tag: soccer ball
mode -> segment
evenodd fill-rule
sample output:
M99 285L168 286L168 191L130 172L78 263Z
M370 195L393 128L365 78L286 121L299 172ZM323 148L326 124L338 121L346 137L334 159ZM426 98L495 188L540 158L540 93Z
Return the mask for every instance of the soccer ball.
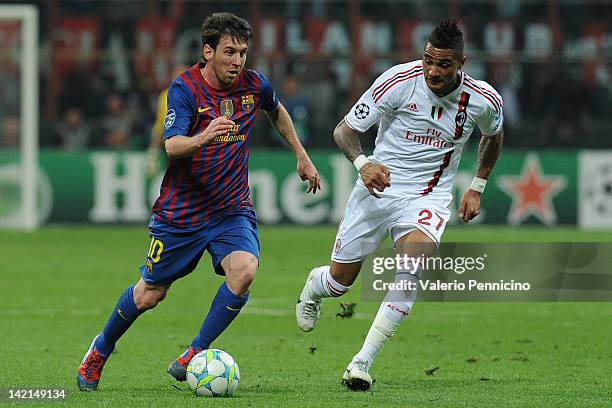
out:
M239 368L233 357L223 350L213 349L208 349L202 351L194 356L188 365L186 377L189 387L194 391L197 396L216 397L228 397L235 393L238 387L240 380L240 375Z

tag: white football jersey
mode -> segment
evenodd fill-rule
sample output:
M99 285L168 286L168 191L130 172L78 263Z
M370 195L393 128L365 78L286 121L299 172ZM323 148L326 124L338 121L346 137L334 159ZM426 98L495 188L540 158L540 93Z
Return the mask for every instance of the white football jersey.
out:
M443 97L436 96L429 88L424 78L421 60L394 66L382 74L362 96L345 117L346 124L356 131L364 132L377 122L379 126L373 154L368 158L373 162L385 165L391 173L391 187L384 190L383 196L393 197L422 196L432 193L450 195L454 176L457 170L463 147L475 128L479 127L483 135L490 136L498 133L503 127L502 98L487 82L475 80L462 72L460 86L451 93ZM358 182L363 183L360 177Z

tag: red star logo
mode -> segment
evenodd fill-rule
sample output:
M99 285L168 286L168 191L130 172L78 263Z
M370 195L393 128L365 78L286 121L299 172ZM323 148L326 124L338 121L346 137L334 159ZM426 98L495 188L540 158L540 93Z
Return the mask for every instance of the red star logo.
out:
M566 177L561 175L551 176L545 176L542 171L539 159L534 153L527 155L519 176L502 176L498 177L497 186L512 198L512 204L508 216L508 223L514 225L522 224L529 216L533 216L537 218L546 225L552 225L556 223L557 219L557 215L552 200L558 193L564 189L567 184Z

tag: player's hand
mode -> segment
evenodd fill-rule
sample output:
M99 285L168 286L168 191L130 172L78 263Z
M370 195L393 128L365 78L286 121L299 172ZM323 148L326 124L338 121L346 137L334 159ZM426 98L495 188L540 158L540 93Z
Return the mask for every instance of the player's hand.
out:
M480 214L480 193L476 191L472 190L468 190L463 196L459 207L458 216L466 223L473 219Z
M297 166L297 170L298 174L302 181L308 181L309 185L306 193L311 193L316 194L317 190L321 190L321 186L320 177L315 167L311 161L309 157L306 157L298 159Z
M377 194L375 190L382 192L386 188L391 186L390 181L390 172L383 164L367 163L359 171L364 183L371 195L377 198L381 196Z
M212 143L215 138L223 135L227 134L230 129L234 126L234 122L228 119L224 116L220 116L212 120L209 124L204 131L197 135L195 138L196 147L200 148L205 145Z

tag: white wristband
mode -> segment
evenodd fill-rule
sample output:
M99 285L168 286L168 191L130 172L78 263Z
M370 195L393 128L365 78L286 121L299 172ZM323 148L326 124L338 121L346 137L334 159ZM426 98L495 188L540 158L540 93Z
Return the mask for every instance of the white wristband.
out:
M353 163L358 172L359 172L362 167L366 164L370 163L370 162L364 154L359 155L356 159L354 159Z
M478 192L481 193L484 191L487 181L487 180L482 178L476 177L474 177L470 186L470 190L473 190Z

